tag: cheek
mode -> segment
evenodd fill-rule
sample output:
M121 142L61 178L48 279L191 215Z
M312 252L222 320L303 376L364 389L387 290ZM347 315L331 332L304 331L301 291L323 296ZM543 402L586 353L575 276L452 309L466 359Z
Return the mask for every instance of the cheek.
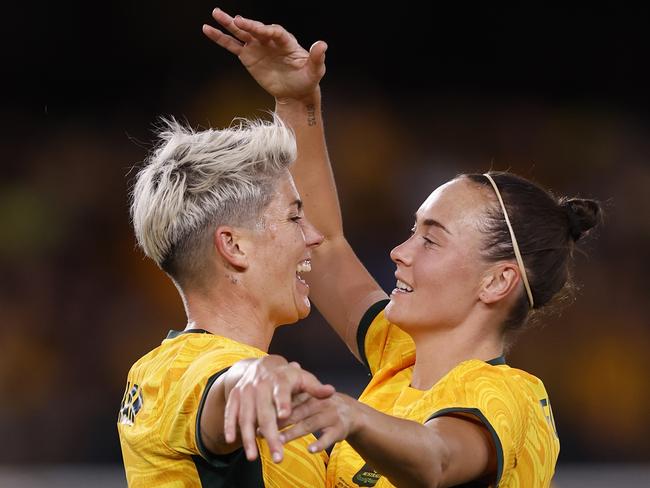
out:
M423 254L419 256L421 265L416 267L414 278L418 289L424 289L428 298L434 301L445 296L444 300L453 300L453 297L468 291L474 286L477 268L466 255L441 252L437 254Z

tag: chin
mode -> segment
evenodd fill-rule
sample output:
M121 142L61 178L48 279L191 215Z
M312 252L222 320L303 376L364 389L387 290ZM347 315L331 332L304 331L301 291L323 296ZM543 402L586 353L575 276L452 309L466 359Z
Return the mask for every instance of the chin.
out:
M294 307L292 313L286 313L285 318L281 321L281 325L289 325L297 323L300 320L306 318L309 314L311 309L310 306L299 305Z
M301 304L301 305L298 309L298 315L299 319L303 319L307 317L310 313L311 309L311 305L308 299L306 304Z
M387 320L392 323L397 323L395 322L399 316L398 312L397 307L393 301L394 300L390 300L388 304L386 306L384 310L384 313Z
M386 318L389 322L398 326L402 329L406 318L402 312L399 305L398 305L392 300L386 305L384 313Z
M311 310L311 303L309 299L308 294L299 292L299 290L295 290L295 293L293 297L294 312L297 316L296 321L302 319L306 318L309 314Z

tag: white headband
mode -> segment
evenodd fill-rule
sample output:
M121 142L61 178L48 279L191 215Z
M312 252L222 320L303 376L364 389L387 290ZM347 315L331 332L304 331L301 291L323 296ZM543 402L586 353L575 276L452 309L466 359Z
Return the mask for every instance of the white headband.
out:
M500 203L511 238L515 255L522 278L525 289L527 294L531 310L534 306L534 302L532 293L527 276L526 271L516 238L507 213L506 208L496 184L489 174L485 173L484 175L490 182Z

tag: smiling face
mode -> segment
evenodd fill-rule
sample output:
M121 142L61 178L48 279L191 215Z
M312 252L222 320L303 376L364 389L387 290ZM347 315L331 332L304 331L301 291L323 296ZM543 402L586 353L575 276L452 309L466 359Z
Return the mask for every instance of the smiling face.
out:
M482 190L467 180L461 178L449 182L436 189L418 209L413 233L409 239L392 250L391 258L397 265L396 275L397 283L386 309L386 318L413 334L426 329L452 328L463 321L477 303L482 274L487 267L480 254L482 236L477 226L484 213L485 206L490 203Z
M322 243L323 237L304 216L301 201L291 176L288 171L276 187L274 196L264 213L263 228L256 231L253 236L254 245L251 257L251 279L248 283L255 289L259 307L266 309L269 319L276 325L292 323L307 316L310 310L309 287L299 274L310 271L311 250Z

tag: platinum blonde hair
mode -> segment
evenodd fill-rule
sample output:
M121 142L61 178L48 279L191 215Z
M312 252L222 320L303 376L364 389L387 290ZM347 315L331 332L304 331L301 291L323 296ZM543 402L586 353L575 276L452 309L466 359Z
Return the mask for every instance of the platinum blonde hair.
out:
M132 194L131 215L137 241L145 253L173 278L178 279L204 267L201 259L202 253L212 241L212 232L220 225L250 226L261 220L263 210L271 201L276 184L296 157L297 152L294 134L274 115L274 121L237 119L235 124L226 129L197 131L182 125L173 119L163 120L163 126L157 135L160 141L137 175Z

